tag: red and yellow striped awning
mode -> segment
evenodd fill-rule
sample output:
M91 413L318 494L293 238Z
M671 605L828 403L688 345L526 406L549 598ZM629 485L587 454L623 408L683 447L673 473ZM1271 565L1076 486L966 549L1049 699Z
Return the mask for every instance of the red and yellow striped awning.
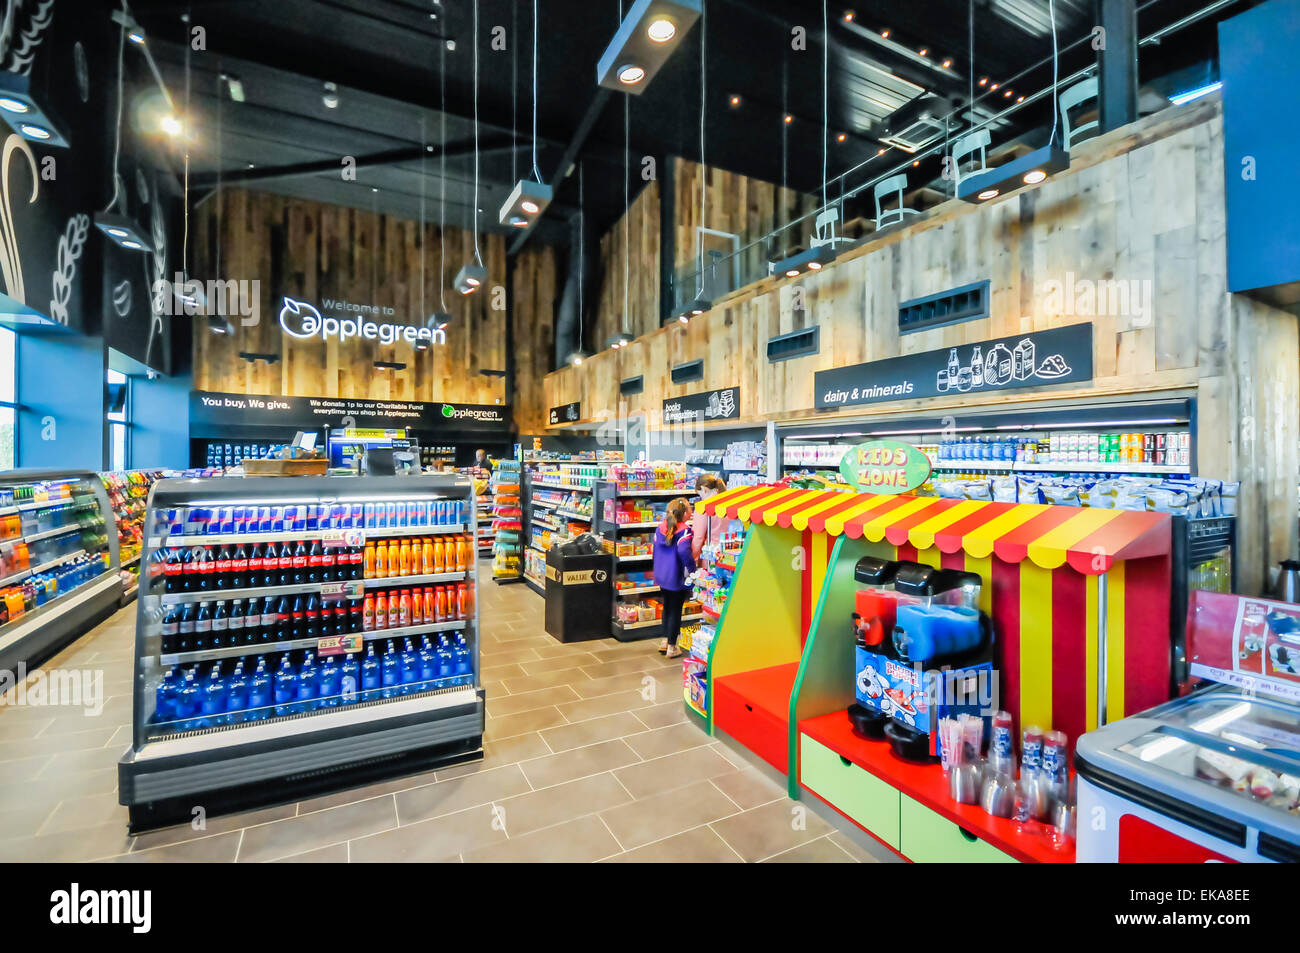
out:
M1027 558L1044 569L1055 569L1067 563L1081 574L1098 575L1107 571L1115 561L1168 554L1171 544L1171 518L1166 514L1098 508L992 502L758 486L730 489L700 504L703 512L763 525L881 541L923 549L935 547L947 554L963 551L980 559L993 555L1006 562L1018 563Z

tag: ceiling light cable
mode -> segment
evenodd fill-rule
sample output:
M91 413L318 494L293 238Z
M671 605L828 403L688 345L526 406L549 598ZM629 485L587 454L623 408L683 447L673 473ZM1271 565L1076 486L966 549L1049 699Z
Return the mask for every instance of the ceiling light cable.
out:
M705 228L707 169L705 158L705 133L707 98L706 41L706 3L701 0L700 38L701 48L701 95L700 118L700 168L701 194L700 213L698 228ZM704 259L703 232L698 233L699 254L697 280L697 299L702 298L704 290Z
M538 80L537 76L538 56L538 37L539 27L538 0L534 0L533 9L533 38L532 89L533 102L532 121L532 161L534 177L540 183L542 179L538 166L537 151Z
M1049 138L1049 147L1054 143L1057 127L1059 108L1059 102L1057 94L1059 59L1056 22L1054 12L1054 0L1049 0L1049 14L1052 24L1053 58L1053 87L1052 91L1053 109L1053 122L1051 134Z
M620 331L628 330L629 289L630 281L630 206L629 189L630 167L630 105L631 97L627 95L624 99L625 109L625 151L624 196L625 207L624 218L624 254L625 264L623 312L620 322Z
M440 289L440 306L443 313L448 312L445 300L445 286L446 208L445 194L446 176L446 77L445 62L446 48L445 44L439 44L440 52L440 88L441 104L439 121L440 125L440 141L439 145L440 165L439 251L440 255L439 281Z
M112 199L102 212L107 213L114 209L120 196L120 180L118 171L121 141L121 127L124 95L123 84L124 66L123 57L126 29L124 24L120 31L117 65L118 76L117 81L117 104L115 130L115 139L112 168L114 189Z
M420 122L421 128L421 141L422 147L420 177L420 222L419 229L420 251L420 318L422 325L427 319L427 313L425 307L425 288L426 276L425 259L426 255L425 204L427 177L426 173L427 153L426 116L422 114Z
M829 136L828 115L828 82L830 37L828 29L827 10L827 0L823 0L823 137L822 190L822 205L827 206L827 156Z
M474 0L473 5L473 88L474 110L474 185L473 226L476 264L483 266L479 244L479 238L477 225L479 201L479 167L480 163L479 144L479 31L478 23L479 0Z

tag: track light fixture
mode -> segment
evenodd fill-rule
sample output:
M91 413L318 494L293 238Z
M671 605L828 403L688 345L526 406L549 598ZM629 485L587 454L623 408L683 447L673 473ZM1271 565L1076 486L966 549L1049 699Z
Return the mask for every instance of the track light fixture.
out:
M786 277L793 278L808 271L817 272L835 260L837 253L832 245L822 245L783 259L769 260L769 274L782 274Z
M145 251L149 249L149 241L133 220L127 216L113 213L95 212L93 221L96 227L122 248L132 251Z
M1048 176L1069 168L1070 162L1069 153L1053 143L996 167L962 179L958 188L958 198L977 204L1026 185L1036 185L1046 180Z
M701 0L635 0L598 62L597 69L597 83L602 86L639 95L648 85L701 14Z
M0 71L0 115L16 133L29 140L47 146L66 148L69 144L60 131L50 111L39 104L30 90L30 76L8 71Z
M463 295L469 295L478 291L487 280L487 269L482 265L475 263L463 265L455 279L454 286L457 292Z
M499 223L524 230L536 222L552 200L553 192L550 186L526 179L518 182L499 210Z

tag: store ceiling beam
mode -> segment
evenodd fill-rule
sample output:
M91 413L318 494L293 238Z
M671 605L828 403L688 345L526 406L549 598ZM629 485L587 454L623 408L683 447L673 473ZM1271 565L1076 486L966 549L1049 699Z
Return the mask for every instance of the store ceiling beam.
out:
M604 87L598 87L579 126L565 150L556 170L549 183L553 194L557 194L588 137L610 97L612 91ZM524 246L535 229L529 229L519 235L508 251L509 255L517 254Z
M221 173L222 185L237 186L260 182L338 172L341 167L338 156L326 159L267 168L258 168ZM474 154L475 141L469 140L449 144L441 152L435 147L428 149L418 146L406 147L355 157L355 169L386 166L426 159L453 158ZM529 148L528 144L512 143L508 137L494 137L477 143L480 155L523 150ZM194 187L202 189L216 186L217 175L207 174L194 178Z
M1105 45L1098 52L1098 99L1100 126L1099 132L1103 133L1135 121L1137 117L1138 63L1138 32L1135 0L1096 0L1100 24L1105 33Z

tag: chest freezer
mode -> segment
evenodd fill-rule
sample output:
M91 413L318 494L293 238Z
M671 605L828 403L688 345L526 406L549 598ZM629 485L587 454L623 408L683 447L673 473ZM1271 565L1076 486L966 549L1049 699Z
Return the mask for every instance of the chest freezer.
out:
M1078 825L1077 858L1080 862L1191 862L1300 861L1300 705L1260 695L1248 695L1223 685L1176 700L1085 734L1078 740L1075 761L1078 783Z

